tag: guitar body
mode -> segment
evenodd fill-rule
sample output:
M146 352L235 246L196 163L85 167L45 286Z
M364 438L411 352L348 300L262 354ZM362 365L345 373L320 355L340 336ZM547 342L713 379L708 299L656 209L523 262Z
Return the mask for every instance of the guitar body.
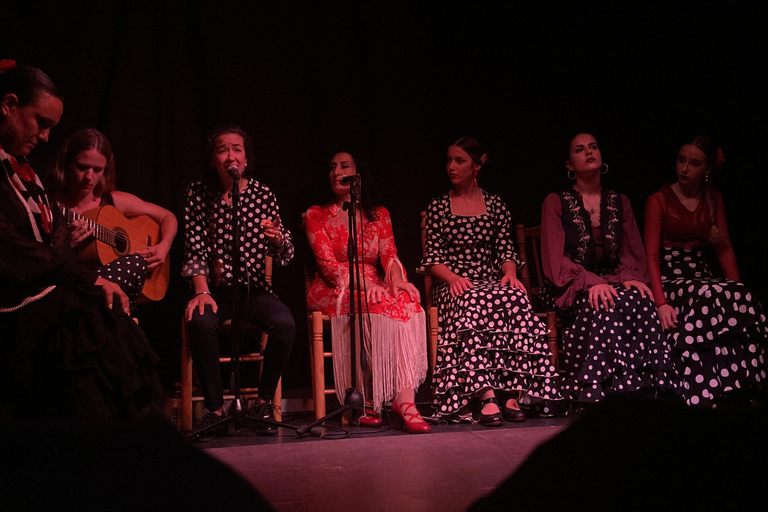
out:
M81 216L92 221L99 225L98 229L105 228L114 232L114 236L110 237L115 242L110 244L93 237L79 252L80 257L88 266L98 267L109 263L122 256L133 254L153 246L161 241L162 235L159 224L148 216L144 215L128 219L116 208L112 206L102 206L85 212ZM162 299L167 291L170 273L170 260L168 256L163 263L149 274L142 291L140 302L155 301Z

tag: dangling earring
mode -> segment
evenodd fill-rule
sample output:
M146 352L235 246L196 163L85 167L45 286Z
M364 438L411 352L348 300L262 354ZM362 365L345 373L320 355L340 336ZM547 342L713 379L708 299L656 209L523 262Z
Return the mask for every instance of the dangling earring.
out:
M705 183L709 183L710 181L709 173L705 175Z
M575 171L571 170L568 170L567 173L568 178L572 180L575 180L576 178Z
M600 174L604 175L608 173L609 169L609 167L608 165L604 163L601 167L600 172ZM603 170L603 167L605 167L605 170Z

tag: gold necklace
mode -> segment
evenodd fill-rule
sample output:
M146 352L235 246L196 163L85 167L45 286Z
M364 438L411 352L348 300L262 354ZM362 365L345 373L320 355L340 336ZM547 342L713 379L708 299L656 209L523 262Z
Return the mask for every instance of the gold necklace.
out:
M586 199L586 197L582 196L583 204L584 202L585 207L588 207L590 214L594 214L595 212L595 206L594 204L590 204ZM599 206L600 200L600 199L599 198L597 202Z

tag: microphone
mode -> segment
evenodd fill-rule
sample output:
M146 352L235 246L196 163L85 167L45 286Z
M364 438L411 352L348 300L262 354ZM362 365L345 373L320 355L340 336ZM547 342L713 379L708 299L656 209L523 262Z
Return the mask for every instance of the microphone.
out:
M231 165L227 170L228 173L231 178L236 181L240 179L240 174L239 167L236 165Z
M358 174L354 174L356 175L349 175L345 176L340 179L339 183L344 186L353 184L354 183L359 183L361 178L362 177Z

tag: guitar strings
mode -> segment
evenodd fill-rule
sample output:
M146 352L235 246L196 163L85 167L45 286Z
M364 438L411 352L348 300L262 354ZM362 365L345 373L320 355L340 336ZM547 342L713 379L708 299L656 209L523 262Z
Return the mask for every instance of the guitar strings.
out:
M81 215L66 208L67 215L69 221L74 220L83 220L89 228L95 228L94 234L99 233L105 233L112 237L113 244L105 240L99 240L115 248L115 246L118 235L122 235L129 243L129 247L135 247L133 245L147 249L151 247L142 242L134 240L125 232L119 232L97 223L97 222ZM99 239L98 235L96 238Z

